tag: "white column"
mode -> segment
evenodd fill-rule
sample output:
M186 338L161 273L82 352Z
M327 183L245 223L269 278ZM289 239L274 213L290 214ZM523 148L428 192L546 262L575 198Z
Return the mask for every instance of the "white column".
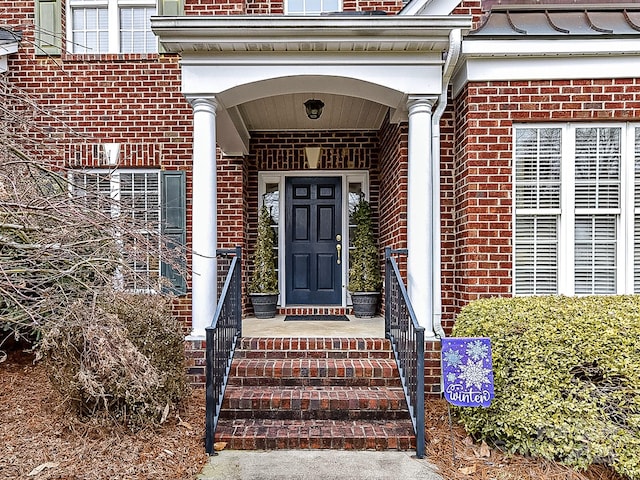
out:
M217 103L214 98L200 98L189 99L194 111L193 148L192 225L192 328L191 336L200 337L205 336L205 329L212 321L217 302L217 264L216 259L217 237L217 189L216 166L216 113Z
M407 221L408 265L408 293L418 321L425 329L425 336L430 337L434 336L432 321L433 301L432 281L433 277L433 244L432 227L433 211L432 178L433 173L431 139L431 121L432 107L438 97L424 96L410 96L407 103L409 124L408 139L408 216Z

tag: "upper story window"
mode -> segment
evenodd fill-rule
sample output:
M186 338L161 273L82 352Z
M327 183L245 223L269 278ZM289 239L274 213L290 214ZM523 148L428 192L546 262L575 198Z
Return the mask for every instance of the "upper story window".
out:
M67 18L72 20L67 22L68 34L70 41L69 50L76 53L157 53L157 40L150 27L150 17L156 14L156 0L68 0L67 13Z
M567 295L640 293L640 124L577 124L522 126L514 127L514 183L515 189L514 288L515 294L563 294Z
M337 12L342 10L342 4L341 0L286 0L285 3L286 14L293 15L318 15L329 12Z

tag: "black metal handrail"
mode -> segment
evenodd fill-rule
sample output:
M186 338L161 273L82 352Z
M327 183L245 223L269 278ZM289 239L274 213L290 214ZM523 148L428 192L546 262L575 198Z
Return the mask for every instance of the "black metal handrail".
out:
M214 438L232 360L237 343L242 334L241 323L242 310L241 303L241 247L229 250L217 250L217 256L231 260L219 298L218 304L211 325L206 328L206 422L205 449L208 454L214 454Z
M407 255L407 249L393 250L387 247L385 253L385 335L390 340L397 364L416 437L416 454L418 458L424 458L425 451L424 370L424 327L419 325L412 307L395 259L392 255L396 254Z

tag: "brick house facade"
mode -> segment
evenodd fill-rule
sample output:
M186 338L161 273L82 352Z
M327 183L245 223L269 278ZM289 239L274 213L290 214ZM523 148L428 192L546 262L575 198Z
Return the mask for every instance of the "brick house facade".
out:
M90 5L72 0L0 1L2 28L23 34L17 51L0 49L0 58L7 60L6 87L28 92L44 113L36 120L48 134L34 138L33 154L72 168L99 170L118 165L123 172L143 172L150 178L163 172L184 172L185 237L187 245L205 253L241 245L248 259L256 233L258 205L269 191L284 197L287 177L339 177L344 193L364 193L372 203L381 254L384 247L410 248L405 272L413 302L430 337L426 375L433 390L438 388L437 334L451 331L458 310L477 297L548 293L633 293L640 289L640 236L634 199L637 172L630 170L640 155L640 79L637 44L640 27L640 4L584 1L578 10L562 1L546 0L544 8L526 7L527 2L474 0L344 1L337 8L345 12L385 11L387 15L334 15L287 18L294 5L280 1L265 2L174 0L129 2L122 10L147 9L162 52L144 42L149 28L130 27L132 41L110 23L119 16L104 13L108 27L91 27L92 10L119 11L117 0L103 0ZM187 345L195 384L202 376L202 340L198 338L211 313L214 275L207 261L195 266L190 256L186 266L194 271L175 307L193 341ZM349 311L344 268L338 301L329 306L281 304L281 313L315 310ZM325 100L326 109L317 124L303 117L302 100L316 96ZM95 54L86 48L101 30L117 30ZM321 148L317 166L311 168L306 148ZM285 259L281 259L281 285L287 273ZM286 113L290 104L301 112Z

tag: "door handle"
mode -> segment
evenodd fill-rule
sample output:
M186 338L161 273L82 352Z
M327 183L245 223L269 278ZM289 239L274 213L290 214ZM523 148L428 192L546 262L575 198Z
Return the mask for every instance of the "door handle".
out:
M341 252L342 248L341 243L340 244L342 238L340 234L337 234L336 236L336 240L338 243L336 244L337 256L337 264L341 264Z

